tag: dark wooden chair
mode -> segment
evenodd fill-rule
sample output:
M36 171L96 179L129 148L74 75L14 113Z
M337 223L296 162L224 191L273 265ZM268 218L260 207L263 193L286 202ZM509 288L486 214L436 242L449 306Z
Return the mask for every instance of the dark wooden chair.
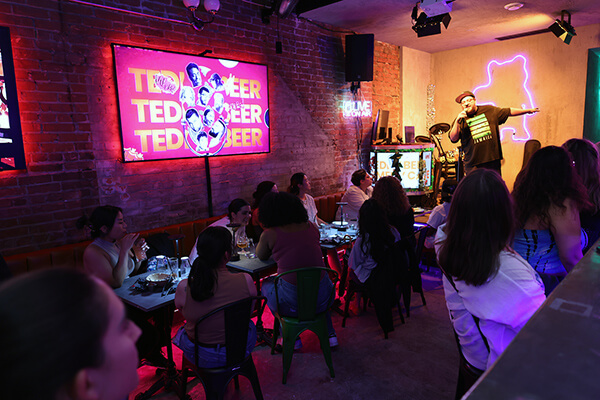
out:
M255 365L251 354L246 355L246 350L248 338L248 328L251 315L254 309L253 302L258 301L258 309L263 311L266 298L262 296L253 296L227 304L207 314L198 321L195 327L195 343L198 343L198 327L209 317L221 312L225 315L226 349L226 355L227 361L225 366L217 368L206 368L198 367L198 349L196 344L194 360L190 360L183 354L182 361L181 393L186 393L188 371L192 371L202 382L207 400L218 399L223 399L229 382L234 379L236 389L239 389L238 375L244 376L250 380L256 400L262 400L263 397Z

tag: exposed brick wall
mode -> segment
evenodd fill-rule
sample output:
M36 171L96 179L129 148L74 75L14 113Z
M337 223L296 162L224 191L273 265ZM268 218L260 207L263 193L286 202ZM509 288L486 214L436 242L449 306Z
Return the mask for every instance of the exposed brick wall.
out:
M250 200L256 184L265 179L273 180L284 190L292 173L303 170L311 178L314 196L345 189L351 172L357 168L357 144L371 132L371 118L343 120L341 102L352 99L348 83L344 82L343 34L322 29L306 21L293 17L279 22L279 37L283 44L283 54L275 54L276 18L268 25L261 23L259 7L236 0L223 0L214 22L198 32L188 25L79 4L66 0L43 2L36 0L0 1L0 25L10 26L27 165L27 171L0 172L0 197L2 201L0 220L0 252L6 255L50 247L82 240L84 235L74 227L75 220L85 212L90 213L97 204L121 205L131 231L173 224L208 216L205 163L202 158L122 164L121 159L118 115L111 43L115 43L197 54L208 48L213 51L212 56L268 64L271 125L271 150L270 154L211 158L210 163L214 214L222 214L231 199L239 196ZM399 121L399 51L397 47L376 42L375 83L363 83L359 97L374 101L373 110L386 106L394 121ZM117 1L89 0L96 3L172 19L188 20L180 0L162 2L121 0Z
M396 46L381 42L377 42L375 49L374 78L373 87L373 113L375 117L377 112L380 108L390 112L389 117L388 126L393 128L393 135L398 133L403 134L399 130L402 125L402 116L401 53L400 48Z

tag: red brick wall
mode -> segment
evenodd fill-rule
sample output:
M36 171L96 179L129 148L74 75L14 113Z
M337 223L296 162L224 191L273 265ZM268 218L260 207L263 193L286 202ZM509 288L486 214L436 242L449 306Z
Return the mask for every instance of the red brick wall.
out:
M223 214L231 198L242 197L250 200L257 182L268 179L285 189L293 172L303 171L311 178L314 196L345 189L351 172L357 168L357 144L371 132L371 118L343 120L341 102L352 99L348 83L344 82L343 34L330 32L293 16L278 23L284 54L275 54L276 18L268 25L261 23L259 7L236 0L223 0L214 22L198 32L188 25L79 4L66 0L43 2L36 0L1 1L0 6L0 25L10 27L27 164L27 171L0 172L0 252L6 255L51 247L82 240L84 235L75 228L75 219L102 203L123 207L130 232L208 217L204 159L191 159L122 164L121 159L118 116L111 44L116 43L196 54L210 48L214 56L268 64L271 125L271 154L214 158L210 160L214 214ZM358 97L374 101L374 111L384 105L390 110L399 108L399 53L398 47L377 42L376 47L375 83L364 83ZM123 0L89 0L94 3L172 19L188 20L180 0L155 2Z
M402 133L398 130L402 125L402 116L401 55L400 47L381 42L377 42L375 49L374 78L373 87L373 113L375 117L379 109L389 110L389 117L388 126L393 128L393 134Z

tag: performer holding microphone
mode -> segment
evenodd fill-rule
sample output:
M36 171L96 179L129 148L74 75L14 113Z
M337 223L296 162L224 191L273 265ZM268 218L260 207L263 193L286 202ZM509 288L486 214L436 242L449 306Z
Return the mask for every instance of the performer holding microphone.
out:
M464 156L465 169L467 174L474 169L479 168L491 169L501 173L502 152L499 131L499 125L505 123L509 116L519 116L525 114L533 114L539 112L539 108L528 109L512 108L501 108L489 105L477 106L474 93L465 90L455 100L462 108L449 132L449 138L455 144L460 138Z

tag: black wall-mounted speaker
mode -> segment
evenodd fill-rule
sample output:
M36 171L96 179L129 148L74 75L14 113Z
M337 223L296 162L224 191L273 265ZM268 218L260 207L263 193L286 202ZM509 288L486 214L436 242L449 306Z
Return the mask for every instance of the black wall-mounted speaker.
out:
M373 79L374 42L374 34L362 34L360 35L347 35L345 38L345 76L347 82L372 81Z

